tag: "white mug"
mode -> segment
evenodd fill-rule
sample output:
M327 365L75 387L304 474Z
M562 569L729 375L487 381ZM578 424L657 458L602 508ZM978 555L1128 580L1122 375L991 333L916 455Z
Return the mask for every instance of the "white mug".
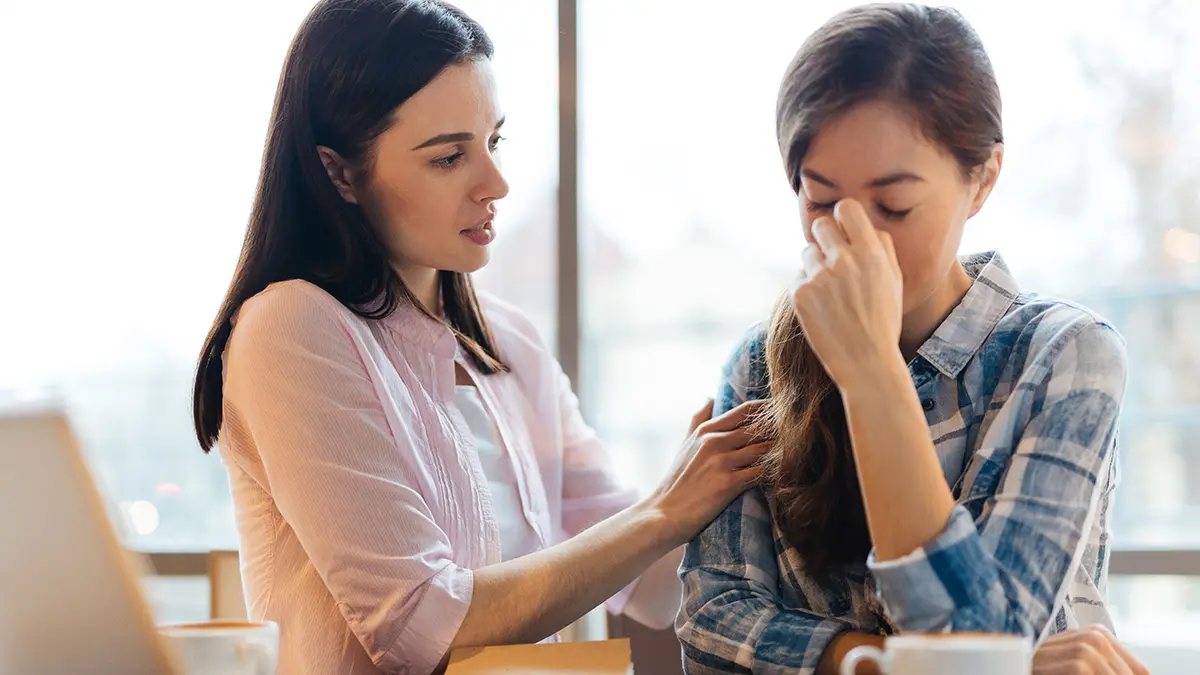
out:
M159 627L159 634L177 656L184 675L276 675L279 647L279 626L273 622L249 622L214 621Z
M869 646L858 647L848 653L841 666L841 675L855 675L859 665L864 662L876 662L884 675L1030 675L1032 667L1033 641L1023 636L976 633L947 633L902 635L886 639L883 651Z

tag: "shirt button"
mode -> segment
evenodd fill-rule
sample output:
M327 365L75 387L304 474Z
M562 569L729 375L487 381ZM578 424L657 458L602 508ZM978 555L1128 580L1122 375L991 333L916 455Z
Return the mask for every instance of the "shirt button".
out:
M922 401L922 406L925 412L929 412L935 409L935 401L931 398L927 398Z

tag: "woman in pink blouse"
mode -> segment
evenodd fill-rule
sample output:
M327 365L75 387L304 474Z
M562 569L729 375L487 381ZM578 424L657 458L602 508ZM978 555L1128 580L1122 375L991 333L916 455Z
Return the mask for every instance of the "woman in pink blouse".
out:
M709 421L710 408L697 415L669 476L645 499L622 487L595 435L582 419L568 380L527 319L511 305L474 293L469 274L485 266L496 230L496 203L508 192L496 156L503 119L490 64L492 46L482 27L458 10L436 0L323 0L312 10L293 40L279 83L253 211L237 270L200 356L194 395L195 430L206 451L218 444L234 495L246 593L252 617L278 621L282 628L281 674L434 673L453 647L545 640L602 602L652 626L668 627L678 610L680 548L759 475L755 464L762 451L742 427L750 406Z

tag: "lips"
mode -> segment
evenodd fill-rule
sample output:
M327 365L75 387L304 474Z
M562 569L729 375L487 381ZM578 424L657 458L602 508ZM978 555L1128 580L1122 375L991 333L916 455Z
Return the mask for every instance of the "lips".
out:
M489 214L488 216L473 227L462 230L460 234L464 236L474 243L481 246L485 246L491 243L495 237L495 233L492 227L492 223L494 219L494 214Z
M489 214L481 219L474 225L468 228L466 228L461 232L478 231L490 227L495 217L495 212L490 212Z

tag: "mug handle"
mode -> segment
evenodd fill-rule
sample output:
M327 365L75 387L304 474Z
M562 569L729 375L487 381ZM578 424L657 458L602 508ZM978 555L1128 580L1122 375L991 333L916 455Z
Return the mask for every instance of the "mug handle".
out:
M858 665L863 662L874 662L879 665L882 672L886 673L885 658L884 653L880 650L871 646L859 646L850 651L846 656L843 661L840 669L841 675L856 675Z

